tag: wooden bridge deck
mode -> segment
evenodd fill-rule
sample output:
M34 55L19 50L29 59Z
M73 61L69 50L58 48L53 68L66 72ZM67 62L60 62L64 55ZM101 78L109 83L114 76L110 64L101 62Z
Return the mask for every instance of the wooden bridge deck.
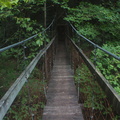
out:
M73 72L70 66L65 47L65 45L61 43L58 47L56 56L55 60L51 77L48 87L47 96L47 103L44 109L43 116L42 120L83 120L83 117L82 112L80 106L80 104L78 104L78 100L77 93L74 83Z

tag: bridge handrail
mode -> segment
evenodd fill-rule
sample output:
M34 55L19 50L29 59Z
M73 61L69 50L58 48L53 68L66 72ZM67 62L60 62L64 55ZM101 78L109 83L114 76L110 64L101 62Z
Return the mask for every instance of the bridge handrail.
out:
M14 47L22 44L32 39L32 38L36 38L34 37L38 36L39 33L36 34L22 41L16 43L8 46L0 49L0 53L4 51ZM55 20L55 18L54 18L47 28L41 32L40 31L41 34L48 30L53 24Z
M16 80L9 89L6 93L2 98L0 101L0 120L2 120L5 115L13 102L21 89L22 89L23 86L29 77L31 73L35 67L37 63L40 59L46 52L50 47L54 41L56 37L57 36L55 36L48 45L47 45L41 50L39 52L36 56L26 68Z
M68 35L68 39L69 38L71 42L74 46L77 51L86 64L90 70L92 74L96 76L96 79L99 84L106 94L109 100L115 111L119 114L120 114L120 95L118 95L116 91L114 89L110 84L100 72L89 59L83 52L75 43Z
M79 33L73 25L69 22L70 25L76 33L90 43L97 48L103 51L109 55L120 61L120 57L104 49L90 40L85 37Z

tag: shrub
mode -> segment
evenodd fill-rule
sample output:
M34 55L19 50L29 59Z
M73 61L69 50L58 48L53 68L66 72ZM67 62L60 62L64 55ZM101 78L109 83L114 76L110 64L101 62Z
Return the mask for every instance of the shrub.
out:
M105 77L107 79L117 92L119 95L120 93L120 61L116 59L111 56L110 56L102 51L98 49L97 49L96 53L97 59L96 63L97 67L102 73ZM110 42L107 43L109 44L104 44L102 48L108 51L113 53L118 56L120 55L120 49L119 42L114 42L116 43ZM115 46L116 45L118 46Z

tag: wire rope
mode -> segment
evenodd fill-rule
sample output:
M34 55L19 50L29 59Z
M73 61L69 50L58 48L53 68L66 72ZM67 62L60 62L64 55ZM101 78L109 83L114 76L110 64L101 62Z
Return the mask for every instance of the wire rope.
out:
M20 42L18 42L14 44L8 46L0 49L0 53L4 51L19 45L23 44L23 43L28 41L31 40L31 39L36 37L36 35L37 37L39 33L36 34ZM54 18L48 27L44 30L41 32L40 31L41 34L48 30L52 25L54 23L56 15L55 16Z
M98 48L109 55L120 61L120 57L104 49L90 40L85 37L79 33L73 25L69 22L70 25L73 29L79 36L83 38L97 48Z

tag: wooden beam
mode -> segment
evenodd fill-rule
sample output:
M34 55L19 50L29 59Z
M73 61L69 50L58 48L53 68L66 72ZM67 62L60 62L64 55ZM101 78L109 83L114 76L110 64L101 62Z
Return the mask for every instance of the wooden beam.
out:
M0 101L0 120L4 119L3 118L7 112L11 105L14 101L19 92L22 88L25 83L29 77L31 73L35 67L39 60L45 53L51 45L55 39L55 36L47 46L46 44L46 47L41 50L40 51L37 55L32 61L26 68L22 73L16 80L6 93L2 98Z
M78 52L79 54L82 58L90 70L92 74L96 76L96 79L99 84L105 93L110 103L115 111L119 114L120 114L120 95L118 95L114 89L110 84L100 72L101 71L98 71L94 65L89 59L77 45L71 40L72 43Z

